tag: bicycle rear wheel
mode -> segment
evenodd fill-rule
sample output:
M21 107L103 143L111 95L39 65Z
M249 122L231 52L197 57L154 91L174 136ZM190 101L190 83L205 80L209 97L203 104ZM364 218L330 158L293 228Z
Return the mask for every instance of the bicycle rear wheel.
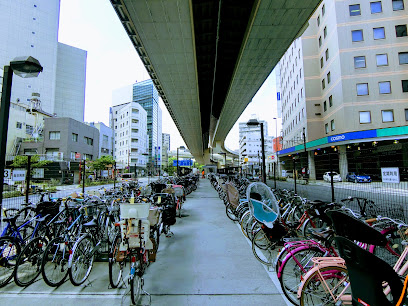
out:
M14 273L14 277L15 283L19 286L23 287L28 286L33 283L38 276L41 272L41 264L43 255L45 250L48 243L47 239L42 237L37 237L32 240L24 247L17 260L17 261Z
M279 279L282 289L286 297L295 305L299 305L299 301L297 297L297 293L299 285L301 281L301 276L305 274L307 271L313 267L313 263L311 259L314 257L324 257L324 252L319 249L312 248L308 248L299 251L291 255L289 254L283 259L282 264L280 269L281 271Z
M112 288L117 288L122 280L123 270L125 264L126 258L126 253L120 253L120 250L119 252L121 241L122 243L121 234L117 235L111 247L109 259L109 281Z
M62 237L56 237L50 241L45 249L41 265L41 273L46 284L52 287L56 287L62 284L65 280L68 275L68 268L69 250L72 244L69 242L65 243L65 239Z
M246 232L246 229L247 223L251 217L251 214L249 210L243 214L240 220L241 228L241 230L244 235L244 236L248 238L248 236Z
M348 274L346 269L338 266L326 266L328 267L323 267L316 271L306 280L300 296L300 306L315 305L335 305L336 302L333 298L331 294L333 294L336 300L340 297L341 292L348 286L344 294L351 294L351 288L349 284Z
M87 234L83 236L74 244L71 256L69 262L68 274L72 284L78 286L85 282L89 275L92 269L95 255L93 253L95 245L90 235Z
M4 286L13 278L13 274L19 254L20 254L21 248L19 243L15 241L15 239L11 237L1 237L0 240L0 287Z

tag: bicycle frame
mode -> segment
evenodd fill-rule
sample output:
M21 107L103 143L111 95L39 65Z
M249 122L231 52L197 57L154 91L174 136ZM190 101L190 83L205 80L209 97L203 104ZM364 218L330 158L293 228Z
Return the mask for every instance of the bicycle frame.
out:
M41 217L42 216L38 215L27 221L26 222L15 229L13 229L13 228L9 222L7 224L2 233L0 237L2 237L6 236L9 231L12 231L9 236L18 239L19 244L25 242L20 233L20 229L24 228L26 226L36 219ZM33 238L38 228L39 224L40 223L37 223L34 228L33 232L30 238Z
M299 287L298 292L298 298L300 299L304 286L307 280L317 271L319 278L324 285L324 288L330 295L333 299L334 304L340 300L341 300L346 304L351 304L351 296L345 293L349 286L350 286L350 282L347 283L342 291L336 297L330 289L326 282L327 276L336 277L335 274L328 274L322 275L319 269L326 267L333 267L334 270L337 267L341 268L346 269L345 260L339 257L316 257L311 260L314 262L314 267L307 272L304 276ZM345 282L341 282L342 285ZM337 289L338 287L333 288Z
M325 257L329 254L333 254L335 258L339 256L338 255L333 247L328 248L317 242L313 240L305 240L303 241L294 241L285 243L285 251L289 254L287 254L279 265L279 268L277 272L278 279L280 279L282 274L282 270L287 261L292 257L296 263L302 270L304 274L308 272L304 269L302 264L298 260L295 256L297 252L308 249L318 249L325 253Z

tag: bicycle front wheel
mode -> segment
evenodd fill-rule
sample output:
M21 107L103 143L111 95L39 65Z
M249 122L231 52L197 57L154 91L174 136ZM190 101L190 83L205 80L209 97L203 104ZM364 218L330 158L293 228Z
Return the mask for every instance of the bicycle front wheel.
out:
M235 217L234 209L230 203L229 202L226 206L226 214L229 219L233 221L237 221L238 220L236 216Z
M0 287L4 286L12 279L17 260L21 250L19 243L15 241L12 237L1 237L0 240Z
M62 284L65 280L68 274L68 269L69 249L72 244L69 242L66 244L63 237L56 237L50 241L45 249L41 265L41 273L46 284L52 287L56 287Z
M78 286L82 284L88 277L92 269L95 255L93 253L94 247L94 243L90 236L91 235L84 235L75 243L73 249L72 254L70 258L68 271L70 280L73 285Z
M308 248L299 251L291 255L287 255L283 260L280 269L280 275L279 280L283 291L286 297L295 305L299 305L299 301L297 297L297 293L299 285L301 281L301 276L305 274L307 271L313 267L313 263L311 259L314 257L324 257L324 252L319 249L312 248Z
M262 263L266 265L272 265L273 263L274 256L272 252L274 248L274 244L270 241L265 233L262 229L259 229L255 234L252 241L252 251L256 259Z
M136 272L130 280L131 294L132 305L138 305L139 302L141 297L143 280L142 279L138 274L136 270Z
M14 277L15 283L19 286L24 287L32 284L41 272L41 266L42 258L48 243L47 239L42 237L37 237L32 240L24 247L17 260L17 261L14 273Z
M125 264L126 258L126 252L120 252L120 245L122 241L120 233L119 235L117 235L111 247L110 253L109 264L109 281L112 288L117 288L122 280L123 268Z
M300 296L300 306L315 305L335 305L340 298L341 295L347 295L351 294L351 288L349 284L348 274L346 269L338 266L327 266L316 271L306 280Z

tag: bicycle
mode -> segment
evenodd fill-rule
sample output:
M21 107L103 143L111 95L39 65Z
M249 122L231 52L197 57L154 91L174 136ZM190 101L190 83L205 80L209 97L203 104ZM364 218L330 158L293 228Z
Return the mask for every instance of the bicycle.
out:
M117 225L121 227L121 234L117 235L111 247L109 258L109 281L112 288L117 288L126 283L130 286L131 298L133 304L137 304L140 300L144 282L143 279L144 272L149 263L149 253L153 248L153 244L149 236L149 232L150 222L144 218L148 218L150 203L141 203L133 204L121 203L121 222ZM123 270L128 263L130 266L130 270L127 276L123 279Z

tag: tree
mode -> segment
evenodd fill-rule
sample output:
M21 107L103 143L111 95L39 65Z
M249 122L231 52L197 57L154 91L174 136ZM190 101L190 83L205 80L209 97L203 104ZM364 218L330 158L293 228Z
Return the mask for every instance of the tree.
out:
M116 162L115 161L112 155L106 155L105 156L101 156L101 157L95 160L90 162L90 165L91 169L100 171L104 170L109 166L107 165L112 165Z
M31 158L31 168L42 168L47 165L51 163L53 161L47 160L40 160L40 156L38 155L32 155ZM28 163L28 156L18 155L17 157L16 155L11 166L17 168L26 168Z

